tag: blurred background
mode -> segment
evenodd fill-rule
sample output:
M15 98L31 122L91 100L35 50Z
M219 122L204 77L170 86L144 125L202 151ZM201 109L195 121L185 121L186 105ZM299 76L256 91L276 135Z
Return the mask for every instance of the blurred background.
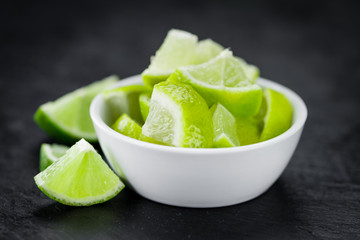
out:
M211 237L221 239L243 236L258 238L273 236L277 239L290 236L294 239L332 238L360 238L359 226L360 222L360 122L359 118L360 100L360 32L359 3L355 1L287 1L283 0L265 1L184 1L4 1L0 2L0 129L0 238L51 238L112 237L172 239L205 239ZM115 73L121 78L140 73L148 66L150 58L161 44L170 28L177 28L197 34L200 39L211 38L225 47L230 47L235 54L258 66L262 76L285 85L299 94L308 105L309 117L300 143L286 171L268 192L251 202L223 209L199 210L171 208L145 200L127 190L114 200L99 207L85 209L72 209L56 204L44 197L36 187L32 178L38 171L38 153L41 142L52 141L33 123L32 116L39 105L59 97L70 91ZM114 208L122 208L119 212L114 212Z

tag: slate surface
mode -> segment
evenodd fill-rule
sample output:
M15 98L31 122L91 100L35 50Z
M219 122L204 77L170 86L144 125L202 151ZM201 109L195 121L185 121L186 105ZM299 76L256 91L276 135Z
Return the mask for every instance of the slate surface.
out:
M192 3L185 1L155 3L87 2L78 3L34 1L7 1L0 4L0 239L283 239L360 239L360 100L360 56L359 5L338 1L296 2L280 1L213 1ZM167 206L144 199L127 189L112 200L102 205L84 208L74 208L61 205L45 197L34 184L33 177L38 171L38 156L40 143L52 141L33 123L32 115L40 104L58 97L70 91L111 74L117 74L122 78L139 73L148 65L149 58L159 46L167 31L173 27L188 30L203 38L210 37L225 46L230 46L234 52L260 67L263 76L288 86L302 96L308 107L309 117L300 143L290 163L280 178L265 194L250 202L229 207L212 209L190 209Z

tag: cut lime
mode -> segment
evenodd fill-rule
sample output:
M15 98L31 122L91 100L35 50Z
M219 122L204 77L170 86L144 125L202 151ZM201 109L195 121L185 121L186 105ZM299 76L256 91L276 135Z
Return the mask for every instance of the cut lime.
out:
M100 81L96 82L67 94L53 102L49 102L44 104L39 107L34 116L34 121L48 134L59 141L71 144L82 138L84 138L91 142L97 142L97 137L90 117L89 110L92 99L105 88L113 84L118 80L118 76L111 76Z
M254 65L249 64L243 59L239 57L236 57L236 58L239 62L242 67L244 72L247 77L252 83L256 83L256 81L260 75L260 72L258 68Z
M144 85L129 85L131 86L126 86L108 90L106 90L102 93L103 97L111 112L113 121L115 121L121 115L125 113L129 115L129 116L140 124L144 123L143 122L139 106L139 95L150 90Z
M237 128L237 133L240 143L241 146L252 144L259 142L260 135L260 131L261 127L258 119L253 117L250 117L246 118L237 118L236 122Z
M224 50L224 47L210 39L204 39L206 40L199 41L197 49L198 60L198 64L204 63L217 56ZM260 73L259 69L254 65L249 64L243 59L239 57L235 57L239 62L246 76L252 83L256 83L257 78L259 77Z
M151 93L142 93L141 95L140 93L139 99L140 113L141 111L142 118L144 121L145 122L147 117L149 113L150 105Z
M199 92L202 97L206 100L209 106L219 102L231 112L235 117L246 116L251 116L256 114L261 106L262 94L261 88L257 85L252 83L246 76L238 60L233 56L231 51L225 50L218 55L218 56L203 64L184 67L179 68L170 76L169 80L174 82L178 81L191 84L194 89Z
M142 128L132 119L126 114L124 114L119 117L119 119L112 125L112 129L126 136L139 140L151 143L157 144L164 145L164 144L142 134Z
M236 128L236 120L232 114L224 107L221 104L217 103L212 106L210 110L212 113L212 117L214 129L214 146L215 148L219 148L239 146L240 144L235 130Z
M126 114L122 114L118 119L112 126L112 129L122 134L135 139L139 139L142 132L142 128L133 120Z
M175 69L180 66L185 66L197 63L196 46L197 48L197 36L187 32L179 30L171 29L168 33L163 43L155 55L151 58L151 62L149 66L142 74L143 80L146 85L151 86L162 81L166 80Z
M118 176L114 174L101 157L91 145L83 139L74 145L57 161L34 177L36 183L40 190L49 197L65 205L78 206L87 206L107 201L115 196L124 188L124 184L120 180Z
M167 81L155 85L151 99L150 109L149 114L143 127L142 132L144 135L169 145L180 147L203 148L212 146L213 138L213 128L211 114L203 98L189 85L181 83L174 83Z
M273 138L281 134L290 128L292 121L292 107L290 103L286 97L282 94L271 89L265 89L264 95L266 103L265 108L265 113L263 129L261 133L260 140L263 141Z
M206 40L199 41L198 44L196 51L198 59L197 58L197 63L200 64L206 62L220 54L223 50L224 48L219 44L210 39L204 39Z
M40 171L42 171L52 164L65 154L69 147L68 147L64 145L54 144L50 144L44 143L41 145L40 154L40 162L39 167Z

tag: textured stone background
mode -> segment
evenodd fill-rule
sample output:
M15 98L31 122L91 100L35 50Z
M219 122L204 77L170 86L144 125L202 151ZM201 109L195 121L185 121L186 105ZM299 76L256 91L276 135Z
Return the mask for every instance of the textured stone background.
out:
M242 239L280 238L304 239L360 239L360 122L359 118L360 100L360 56L359 5L336 1L279 1L201 1L194 3L187 1L139 3L134 1L127 3L120 1L91 3L87 2L4 1L0 5L0 239L6 239ZM263 76L288 86L302 96L308 107L309 117L299 146L286 170L270 190L255 200L231 207L212 209L188 209L165 206L144 199L127 189L112 200L101 205L85 208L74 208L61 205L45 197L34 184L33 177L38 171L38 156L40 143L52 141L33 123L32 116L38 106L75 89L111 74L117 74L122 78L139 73L148 65L150 57L159 46L170 28L179 28L195 33L201 38L213 38L224 46L229 47L238 55L259 66Z

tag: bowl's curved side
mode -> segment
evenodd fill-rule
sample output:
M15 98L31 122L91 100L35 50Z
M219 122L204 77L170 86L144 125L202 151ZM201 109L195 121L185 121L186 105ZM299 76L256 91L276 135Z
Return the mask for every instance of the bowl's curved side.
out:
M117 133L105 124L107 110L100 94L95 98L91 105L91 116L102 148L109 162L115 171L139 194L149 199L166 204L187 207L215 207L226 206L243 202L258 196L268 189L278 178L288 163L298 143L307 114L305 105L299 97L290 90L266 80L261 80L261 85L272 88L285 94L293 104L294 110L294 121L290 133L262 143L241 147L222 149L181 149L173 147L160 146L135 140ZM137 83L142 80L137 75L130 79L124 80L113 87Z

